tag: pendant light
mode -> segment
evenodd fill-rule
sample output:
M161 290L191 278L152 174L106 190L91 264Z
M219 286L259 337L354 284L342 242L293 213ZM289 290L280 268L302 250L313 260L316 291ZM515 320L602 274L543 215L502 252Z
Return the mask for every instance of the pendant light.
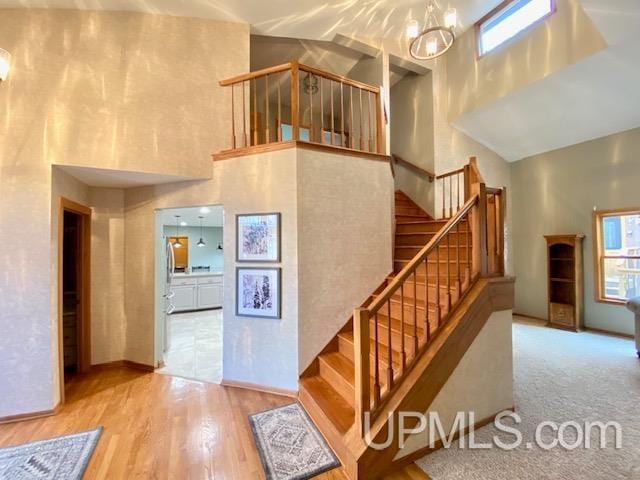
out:
M180 215L175 215L176 221L176 239L172 246L175 248L180 248L182 247L182 243L181 243L179 238L180 234L180 229L179 231L180 226L179 223Z
M457 24L457 13L455 8L451 8L442 13L438 5L435 0L430 0L427 6L424 22L422 25L416 20L412 20L407 26L406 33L410 43L409 52L412 57L419 60L429 60L434 59L444 54L451 49L456 39L454 30Z
M200 238L196 245L199 247L204 247L206 244L204 240L203 239L203 230L202 219L204 218L203 216L199 216L200 224Z

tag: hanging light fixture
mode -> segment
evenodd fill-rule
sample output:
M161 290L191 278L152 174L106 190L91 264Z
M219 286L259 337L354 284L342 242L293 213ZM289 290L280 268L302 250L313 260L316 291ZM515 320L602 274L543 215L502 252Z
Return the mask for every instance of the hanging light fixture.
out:
M196 245L199 247L204 247L206 244L204 240L203 239L203 228L202 219L204 218L203 216L199 216L200 224L200 238Z
M0 82L5 81L8 75L10 68L11 61L11 57L10 53L0 48Z
M318 77L314 75L309 72L303 80L304 88L305 93L310 94L315 94L319 91L318 82Z
M175 248L180 248L182 247L182 243L181 243L179 238L180 234L180 229L179 231L180 225L179 223L180 215L175 215L176 221L176 239L172 246Z
M421 27L419 22L415 19L409 22L406 29L406 34L410 41L409 52L412 57L419 60L428 60L436 58L446 53L453 45L455 41L455 34L454 29L457 23L457 12L455 8L450 8L442 14L435 0L430 0L427 6L424 23Z

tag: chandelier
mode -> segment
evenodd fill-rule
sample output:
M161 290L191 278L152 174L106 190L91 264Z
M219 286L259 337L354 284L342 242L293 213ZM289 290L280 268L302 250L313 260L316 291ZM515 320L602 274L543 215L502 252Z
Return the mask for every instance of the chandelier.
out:
M428 60L436 58L444 54L451 48L455 41L455 35L454 31L457 21L457 13L455 8L450 8L442 14L435 0L430 0L427 6L424 22L422 28L417 20L413 19L407 26L407 36L410 40L409 52L412 57L418 60Z

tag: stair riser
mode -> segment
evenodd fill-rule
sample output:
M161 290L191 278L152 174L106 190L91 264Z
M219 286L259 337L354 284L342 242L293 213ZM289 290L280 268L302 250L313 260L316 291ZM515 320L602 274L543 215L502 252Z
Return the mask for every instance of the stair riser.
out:
M413 289L413 284L409 284L404 290L403 292L398 291L391 297L399 303L403 297L402 292L404 294L404 301L411 303L414 301L414 293L418 300L423 301L428 297L429 303L435 305L438 293L438 289L434 286L427 287L428 292L425 289L424 284L420 284L416 285L416 290ZM457 285L453 282L451 289L444 287L440 287L440 302L443 306L446 302L442 299L448 295L451 296L453 302L457 301L458 293Z
M378 342L381 347L388 347L388 328L381 323L378 326ZM392 349L400 350L401 342L401 333L392 329L391 333ZM408 334L410 328L407 328L405 334L405 350L409 355L409 352L413 352L413 336ZM371 338L375 340L375 330L373 324L371 327ZM418 324L420 328L422 325Z
M415 233L408 235L396 235L395 240L396 246L405 246L426 245L437 233ZM457 246L458 238L458 234L454 233L450 233L449 235L451 246ZM467 241L465 232L459 235L459 241L461 246L465 246Z
M414 309L412 305L405 305L404 310L404 320L405 324L413 326L414 324ZM391 307L391 317L397 320L402 320L402 310L399 303L392 302ZM418 307L415 309L417 316L417 324L419 328L423 328L425 319L424 308ZM429 310L429 319L437 323L435 320L436 316L435 308L432 306ZM449 309L443 305L440 313L443 317Z
M466 247L457 247L455 243L451 240L451 248L447 248L446 246L442 246L439 248L440 252L440 257L443 261L447 259L447 255L450 260L457 260L459 254L462 261L467 261L467 251ZM394 253L396 260L411 260L420 253L424 246L413 246L409 247L405 246L397 246ZM435 259L435 253L433 253L431 258Z
M354 362L354 344L341 336L339 339L339 351L352 362ZM394 368L401 363L400 349L399 336L398 341L392 345ZM405 343L405 354L408 359L413 357L415 353L412 347L409 343ZM386 370L387 365L386 357L379 360ZM370 365L370 368L373 369L374 360L372 357ZM372 342L370 346L371 353L373 349L374 342ZM380 348L386 348L386 344L380 344Z
M430 223L432 220L427 215L421 214L417 214L420 216L416 216L416 214L400 214L396 213L395 217L396 223L413 222L420 222L423 224ZM425 230L429 232L434 231L438 232L441 227L434 227L430 230Z
M320 376L328 382L351 406L355 408L354 400L355 394L353 386L343 377L324 361L323 357L319 356Z
M435 262L428 265L428 276L435 278L438 273L441 278L446 279L448 275L454 280L457 276L458 271L456 261L449 261L449 269L447 269L447 262L440 262L439 271L438 270L438 266ZM395 260L394 265L395 271L398 272L402 270L407 264L406 260L405 262ZM417 267L416 272L418 276L424 277L425 273L425 264L423 263ZM466 270L466 264L461 261L460 266L460 273L461 279L463 278Z
M396 204L395 209L395 215L424 215L424 212L420 209L413 206L405 206Z

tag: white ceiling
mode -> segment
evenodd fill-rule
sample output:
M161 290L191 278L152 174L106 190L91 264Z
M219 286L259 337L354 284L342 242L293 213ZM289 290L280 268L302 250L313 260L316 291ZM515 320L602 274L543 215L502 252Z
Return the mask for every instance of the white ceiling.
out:
M56 166L85 184L92 187L113 188L129 188L194 180L196 178L150 173L114 170L84 167L61 165Z
M124 0L0 0L0 7L61 8L95 10L130 11L205 18L249 23L254 34L321 40L331 40L336 33L374 37L398 38L403 35L406 21L414 16L423 19L426 5L424 0L268 0L181 0L156 0L152 1ZM459 9L460 28L465 29L498 4L502 0L440 0L442 7L453 6Z
M224 214L222 206L202 206L204 207L193 207L158 210L163 225L176 227L176 221L175 215L180 215L179 222L186 222L187 225L182 225L182 227L200 227L199 216L203 216L203 227L222 227L224 223ZM203 208L209 209L209 213L202 211Z
M640 56L640 0L580 0L585 10L610 46L602 51L526 87L512 93L486 106L463 115L453 122L454 126L509 161L516 161L527 157L635 128L640 127Z

